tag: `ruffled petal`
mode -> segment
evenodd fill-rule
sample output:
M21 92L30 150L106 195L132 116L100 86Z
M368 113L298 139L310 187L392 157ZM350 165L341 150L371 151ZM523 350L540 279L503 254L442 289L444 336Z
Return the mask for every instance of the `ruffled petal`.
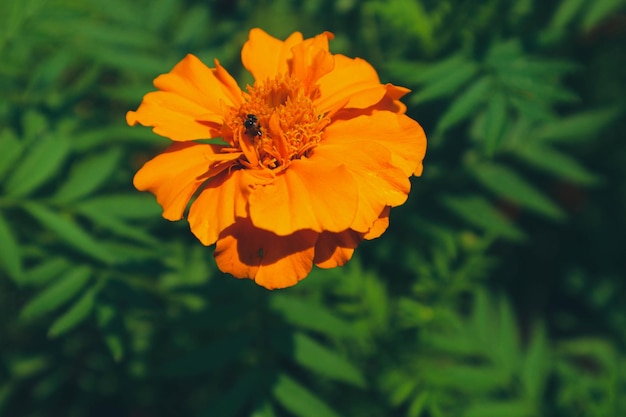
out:
M271 231L281 236L288 235L303 229L311 229L317 232L327 231L338 232L348 229L352 223L356 214L358 199L357 185L346 166L329 162L321 158L304 158L293 161L287 169L276 177L272 183L254 188L250 194L249 205L250 216L254 225L259 228Z
M369 115L360 115L347 119L340 119L333 122L326 128L325 144L340 143L345 145L356 142L361 142L363 138L381 145L388 149L392 156L392 164L402 169L406 176L415 175L421 175L422 169L422 163L426 150L426 137L423 129L417 122L405 115L393 113L388 111L376 111Z
M153 126L153 132L176 141L185 141L218 137L222 135L225 107L240 105L243 99L242 94L233 78L216 61L217 69L209 69L196 57L189 54L173 68L170 73L160 75L155 79L154 84L160 91L147 93L137 111L129 111L126 116L128 124L132 126L139 123L145 126Z
M385 147L378 143L361 139L356 139L352 141L343 140L322 142L313 152L311 158L319 157L337 163L343 161L357 184L358 198L358 209L350 228L361 233L366 233L386 206L397 206L402 204L406 201L410 188L410 181L403 170L394 165L391 152ZM358 135L361 128L357 120L352 120L336 122L341 125L346 124L346 130L355 130Z
M319 111L326 113L333 113L342 108L354 108L363 109L378 103L386 94L386 86L381 84L376 72L370 64L359 58L352 59L342 55L334 55L335 66L332 71L319 79L321 95L315 103Z
M389 225L389 217L390 207L386 207L383 211L375 221L369 231L362 236L367 240L371 240L379 237L385 232Z
M162 153L146 163L136 174L133 181L136 188L141 191L149 191L156 195L157 201L163 209L163 217L169 220L178 220L182 218L185 209L191 197L203 182L222 171L228 169L241 154L237 153L220 154L222 146L185 142L173 144Z
M325 32L313 38L306 40L292 48L293 57L289 63L291 75L301 80L306 89L305 94L309 95L316 86L317 80L333 70L335 64L335 60L333 56L329 51L328 41L335 36L329 32Z
M204 245L208 246L216 242L220 234L234 223L237 217L247 217L247 200L250 188L254 178L245 170L233 170L232 172L224 171L208 183L192 204L188 216L188 221L192 232Z
M258 28L250 30L249 39L242 48L241 57L244 66L253 76L257 82L276 77L279 74L287 73L288 69L288 61L292 56L291 48L303 40L301 32L296 32L291 35L284 41L275 38Z
M327 269L342 266L350 260L353 254L355 249L363 239L363 235L352 230L348 230L338 233L333 233L327 232L321 233L315 246L315 253L314 262L318 267Z
M249 219L238 218L236 222L222 232L217 242L214 255L219 269L223 272L229 273L238 278L253 278L257 284L269 289L284 288L294 285L308 274L312 268L315 244L318 234L310 230L303 230L287 236L281 236L255 228Z

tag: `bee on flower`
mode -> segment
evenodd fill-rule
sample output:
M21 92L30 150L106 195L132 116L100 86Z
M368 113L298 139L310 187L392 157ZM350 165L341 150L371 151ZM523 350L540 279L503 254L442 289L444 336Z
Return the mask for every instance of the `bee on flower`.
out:
M193 55L188 55L169 72L154 79L156 91L146 94L137 110L127 112L127 123L153 127L154 132L174 141L170 146L143 166L135 175L134 184L137 189L152 192L163 209L163 217L169 220L181 220L193 194L198 196L191 204L187 218L192 232L205 246L216 244L214 256L219 269L239 278L249 278L269 289L290 287L308 275L314 264L324 269L346 264L361 240L378 238L388 227L390 208L405 203L410 189L409 176L421 174L426 147L426 137L420 125L405 114L406 107L398 100L410 90L390 84L381 84L375 69L364 60L330 53L329 42L334 36L327 32L305 40L298 31L282 42L259 29L252 29L241 53L244 66L254 77L255 82L244 91L216 59L214 68L209 68ZM205 144L195 140L222 138L227 145Z

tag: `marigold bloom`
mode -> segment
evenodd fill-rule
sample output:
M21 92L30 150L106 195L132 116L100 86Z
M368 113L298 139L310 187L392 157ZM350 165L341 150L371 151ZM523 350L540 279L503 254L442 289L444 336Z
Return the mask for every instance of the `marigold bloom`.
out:
M169 72L154 79L158 91L147 93L137 110L127 112L127 123L154 127L153 131L174 141L164 152L146 163L135 175L134 184L137 189L154 193L166 219L179 220L195 194L187 216L191 230L204 245L216 244L214 255L219 269L240 278L250 278L268 289L292 286L307 275L314 264L324 269L346 264L361 240L379 237L387 229L389 209L406 201L410 187L409 176L421 174L427 139L419 124L404 114L406 107L398 100L410 90L389 84L381 84L376 72L365 60L329 53L328 41L334 36L327 32L306 40L298 31L282 42L259 29L252 29L242 51L242 62L255 78L254 84L243 91L216 59L214 68L208 68L193 55L188 55ZM221 137L227 146L193 141Z

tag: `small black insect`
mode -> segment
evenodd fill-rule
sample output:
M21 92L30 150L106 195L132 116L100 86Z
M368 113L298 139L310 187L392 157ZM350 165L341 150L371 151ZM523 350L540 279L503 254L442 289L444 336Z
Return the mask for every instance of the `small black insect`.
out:
M259 125L257 116L253 114L248 114L246 120L242 123L246 129L246 134L252 137L257 136L262 136L261 126Z

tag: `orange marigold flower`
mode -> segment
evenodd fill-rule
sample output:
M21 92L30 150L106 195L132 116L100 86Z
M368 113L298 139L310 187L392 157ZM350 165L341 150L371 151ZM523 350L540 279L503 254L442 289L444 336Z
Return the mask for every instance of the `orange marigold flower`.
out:
M127 112L127 123L154 127L153 131L174 141L172 145L141 168L133 179L137 189L154 193L166 219L179 220L195 194L187 216L192 233L205 245L216 243L215 256L219 269L240 278L250 278L268 289L292 286L307 275L314 264L322 268L330 268L346 264L361 240L379 237L387 229L389 209L406 201L410 187L409 176L421 174L426 145L425 133L418 123L405 115L406 107L398 100L410 90L389 84L381 84L376 71L365 60L329 53L328 41L334 37L328 31L307 40L298 31L282 42L259 29L252 29L242 51L242 62L255 78L254 84L243 91L216 59L214 68L208 68L193 55L188 55L169 72L154 79L158 91L147 93L137 110ZM222 138L226 145L203 143L194 140Z

